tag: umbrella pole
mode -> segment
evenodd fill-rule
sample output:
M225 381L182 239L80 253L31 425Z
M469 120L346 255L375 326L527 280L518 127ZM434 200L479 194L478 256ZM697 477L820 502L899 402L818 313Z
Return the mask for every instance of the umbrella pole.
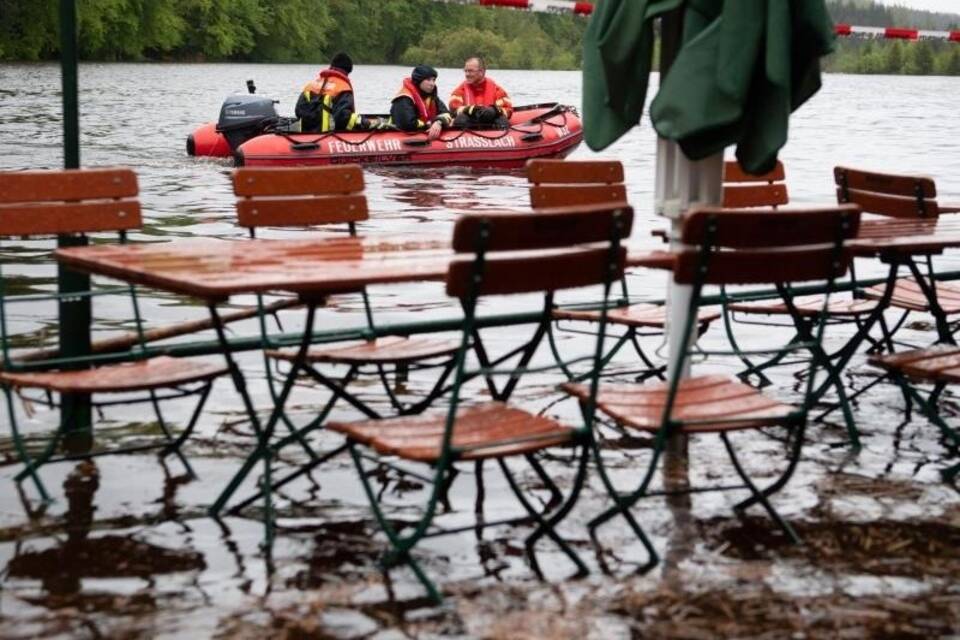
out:
M64 169L80 168L78 89L77 0L59 0L61 45L60 50L62 80ZM58 310L59 320L59 350L62 357L75 357L89 355L91 347L91 305L89 296L68 297L70 293L83 292L90 290L90 276L59 266L58 271L58 292L62 295ZM73 451L86 450L91 440L90 428L92 421L90 396L80 394L69 394L62 397L60 421L62 429L73 435L65 440L65 447ZM65 235L58 237L58 248L86 244L86 238Z
M722 196L723 153L717 154L701 161L691 161L686 158L677 144L659 137L657 143L655 190L655 211L671 221L670 245L673 252L681 249L680 236L683 214L693 206L720 203ZM668 493L667 505L673 516L675 527L669 539L664 557L664 582L673 588L682 590L684 577L679 568L691 551L693 522L689 475L689 454L685 435L677 433L666 442L663 461L663 484ZM671 278L667 294L667 315L666 336L668 351L668 380L678 373L682 378L690 375L690 365L682 356L691 345L685 344L683 335L692 295L692 286L678 285ZM683 9L682 5L661 19L661 56L660 65L661 83L671 66L682 43ZM694 331L689 340L695 341L698 332Z
M692 161L686 158L676 143L658 137L657 146L655 188L655 212L671 220L671 250L676 251L683 247L679 241L683 214L692 207L698 205L718 205L722 200L723 153L698 161ZM685 323L693 288L687 285L678 285L670 281L667 297L667 315L668 379L683 362L682 355L690 345L683 343L682 329ZM668 73L682 44L684 2L680 7L664 15L661 21L661 40L660 73L661 81ZM683 377L689 376L689 362L679 374Z

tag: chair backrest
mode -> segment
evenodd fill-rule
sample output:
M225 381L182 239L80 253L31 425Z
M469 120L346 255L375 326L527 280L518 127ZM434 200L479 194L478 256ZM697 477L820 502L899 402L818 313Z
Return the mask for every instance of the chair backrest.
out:
M363 171L359 165L336 165L332 166L281 168L239 168L233 172L234 193L238 198L236 205L239 225L248 228L252 235L257 227L271 226L276 227L317 225L343 223L353 224L368 219L367 199L363 194L364 182Z
M0 172L0 238L21 238L30 236L79 235L117 232L123 241L127 231L139 229L142 225L142 213L138 198L138 181L135 173L127 168L90 169ZM15 370L28 366L12 360L10 354L15 344L27 346L18 336L31 335L32 329L12 329L7 325L9 317L5 310L7 305L15 303L34 304L42 300L63 301L63 293L20 293L10 286L0 272L0 337L4 369ZM36 367L78 364L84 357L52 358L30 361ZM143 346L142 322L136 302L135 289L132 285L126 288L134 303L134 318L137 327L138 345ZM113 290L99 289L94 292L69 292L67 297L113 295ZM31 326L47 319L37 317L37 310L31 310L28 321L16 324ZM55 263L50 259L51 270ZM30 275L39 280L42 276Z
M451 261L446 280L447 294L462 298L472 294L477 295L546 292L612 282L622 278L626 253L620 242L630 235L634 211L627 205L606 204L544 210L532 213L508 212L495 212L461 215L454 228L452 248L459 254L475 254L458 258Z
M736 161L726 161L724 165L723 188L723 206L727 208L773 207L788 204L789 198L785 178L785 171L783 163L778 161L774 169L766 174L754 175L744 172Z
M936 187L932 177L916 175L900 175L871 172L845 167L834 167L834 174L838 203L853 203L859 205L863 212L898 218L938 217L940 211L936 198Z
M685 216L681 236L683 244L697 246L678 255L674 271L675 282L687 284L732 284L785 283L809 280L828 280L838 278L846 272L852 259L849 253L838 250L843 241L855 237L859 228L860 210L857 205L841 205L836 207L804 210L782 211L773 216L769 210L734 210L719 208L702 208L693 210Z
M619 161L577 161L536 159L528 161L526 168L528 180L531 184L530 193L531 205L534 209L609 203L626 203L626 195L623 166Z
M138 185L135 173L131 169L115 168L111 169L86 169L46 171L0 172L0 237L90 233L139 229L142 224L141 208L137 197Z

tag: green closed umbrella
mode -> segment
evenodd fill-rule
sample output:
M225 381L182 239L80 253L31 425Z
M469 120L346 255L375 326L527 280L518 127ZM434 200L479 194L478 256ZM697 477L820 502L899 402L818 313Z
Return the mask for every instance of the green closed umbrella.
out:
M759 174L772 168L779 150L786 143L789 115L820 89L819 58L833 50L833 26L823 0L703 0L671 1L603 0L589 26L584 48L584 136L591 148L601 149L614 141L638 121L649 70L648 51L652 51L652 19L683 4L683 43L651 106L651 118L659 136L677 142L687 157L696 161L722 151L728 145L737 145L737 158L746 171Z
M584 138L589 147L598 151L610 145L639 122L645 101L654 45L653 20L680 6L683 0L603 0L597 4L584 35L583 66L583 98Z
M689 5L685 13L683 44L651 107L651 118L658 133L663 137L676 141L687 156L695 160L720 152L728 145L737 144L737 157L744 170L753 173L763 173L774 167L779 149L786 143L789 115L820 89L819 58L832 50L834 39L832 23L822 0L702 0Z

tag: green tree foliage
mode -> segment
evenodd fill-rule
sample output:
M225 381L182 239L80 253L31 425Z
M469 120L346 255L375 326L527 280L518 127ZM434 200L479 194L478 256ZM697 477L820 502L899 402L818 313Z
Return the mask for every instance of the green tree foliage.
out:
M459 66L466 56L481 53L494 68L574 69L581 65L582 37L587 21L579 17L419 0L78 0L81 57L88 60L229 60L324 63L338 50L348 51L357 63L430 64L437 66ZM913 43L840 38L836 52L825 61L827 71L879 74L960 74L960 44L938 41ZM0 60L33 60L56 59L59 47L58 0L0 0ZM877 4L871 0L827 0L834 21L865 26L905 26L942 30L959 28L960 15L925 12Z
M568 15L548 15L432 2L428 0L78 0L81 57L90 60L129 60L152 59L191 60L244 60L322 63L338 50L349 51L358 63L405 63L415 60L438 65L460 65L465 55L481 51L494 66L528 68L576 68L580 62L580 44L586 20ZM0 60L35 60L56 58L58 51L58 0L0 0Z

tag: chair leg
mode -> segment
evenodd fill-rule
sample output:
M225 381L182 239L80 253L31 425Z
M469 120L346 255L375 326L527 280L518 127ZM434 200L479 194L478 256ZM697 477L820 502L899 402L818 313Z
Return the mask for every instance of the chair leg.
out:
M551 509L561 502L563 498L562 492L560 490L545 471L540 463L533 454L527 454L525 457L537 475L550 492L551 496L546 509Z
M638 489L632 494L625 498L619 495L607 473L598 444L595 438L591 438L590 447L593 452L595 463L602 482L615 505L591 520L588 524L589 535L597 550L598 561L608 574L602 555L601 548L596 532L598 528L618 514L622 515L647 552L648 556L648 562L638 568L638 573L645 573L654 568L659 562L659 556L649 539L629 509L644 495L652 478L663 447L656 447L648 470Z
M771 385L772 381L750 359L743 355L734 334L731 318L732 314L724 304L722 311L723 319L726 334L732 348L737 354L737 357L748 367L743 371L736 375L745 383L749 383L749 376L752 374L758 377L758 387L761 388Z
M583 576L589 572L586 566L573 549L555 530L556 525L567 515L576 502L584 484L587 458L589 452L588 445L583 445L577 472L569 498L556 512L547 517L532 507L510 471L504 459L500 458L498 462L511 489L522 506L538 524L538 528L525 540L525 549L532 569L540 579L544 578L535 553L535 545L538 540L545 535L555 542L577 567L577 576Z
M38 465L34 464L20 433L16 416L16 410L12 391L8 385L2 385L6 401L14 446L21 461L24 465L24 469L16 475L15 480L19 484L26 475L31 478L43 503L53 502L37 472Z
M438 588L428 577L413 557L410 551L426 531L434 517L438 490L434 490L423 518L410 536L402 538L385 516L380 507L375 493L362 464L362 458L353 441L348 440L348 448L369 503L379 526L387 537L391 547L383 558L384 571L401 562L408 565L426 590L431 601L437 604L442 603L443 598Z
M789 538L795 543L801 543L801 540L790 524L783 519L768 500L768 495L784 485L795 467L795 461L791 464L787 475L763 491L759 490L743 468L726 433L721 431L720 436L736 471L751 492L752 498L737 505L734 510L739 514L749 505L758 502L762 505L769 515L780 527Z
M170 453L175 454L187 472L191 479L196 479L197 475L180 449L179 444L183 442L183 438L175 438L167 425L160 408L155 390L150 390L150 396L151 402L159 425L164 435L168 445L158 453L161 459ZM198 415L195 410L186 432L188 436ZM206 399L208 389L203 392L203 399L201 402Z

